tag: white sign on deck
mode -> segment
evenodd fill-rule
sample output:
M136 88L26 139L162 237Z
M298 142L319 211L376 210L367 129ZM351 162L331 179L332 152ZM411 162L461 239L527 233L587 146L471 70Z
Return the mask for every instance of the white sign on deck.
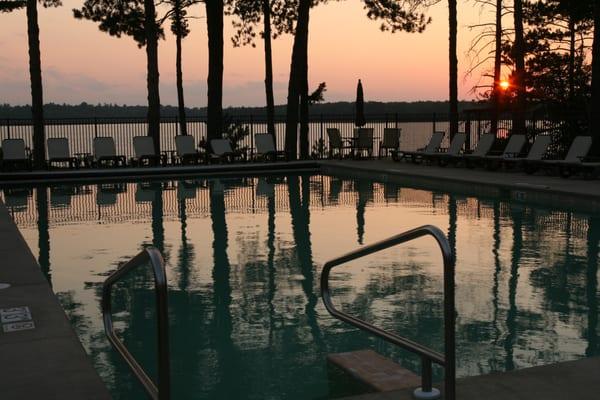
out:
M0 320L4 333L35 329L34 321L33 323L31 313L27 306L20 307L16 307L0 309Z
M2 325L4 333L7 333L19 331L35 329L35 326L33 321L29 321L25 322L21 322L5 324Z
M4 324L7 323L11 323L28 321L32 319L30 311L28 307L24 306L25 307L16 307L12 308L0 309L0 323Z

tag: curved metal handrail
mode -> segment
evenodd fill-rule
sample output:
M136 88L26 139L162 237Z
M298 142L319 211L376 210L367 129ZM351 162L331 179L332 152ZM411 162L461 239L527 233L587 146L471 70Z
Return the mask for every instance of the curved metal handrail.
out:
M164 261L160 252L154 248L146 248L128 262L122 265L104 281L102 292L102 311L105 330L108 340L123 358L149 395L154 400L168 400L170 396L170 384L168 324L167 282ZM151 264L154 275L158 324L157 328L158 338L158 388L122 342L118 338L114 329L111 312L112 308L112 286L129 272L138 267L147 263Z
M430 225L425 225L400 234L379 242L366 246L325 263L321 276L321 292L325 307L333 316L341 320L373 334L389 342L421 356L423 365L422 372L422 392L431 392L432 371L431 366L432 362L444 367L445 371L445 398L455 400L455 333L454 258L450 244L442 231L437 227ZM433 236L439 246L443 256L444 280L444 307L445 347L443 355L411 340L376 327L362 320L337 309L333 306L329 285L329 278L330 272L334 267L394 246L403 243L419 238L425 236Z

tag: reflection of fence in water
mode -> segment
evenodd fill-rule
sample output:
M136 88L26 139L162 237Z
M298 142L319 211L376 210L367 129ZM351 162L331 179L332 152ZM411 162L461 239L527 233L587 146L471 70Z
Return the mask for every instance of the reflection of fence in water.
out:
M64 225L76 222L92 221L101 223L144 222L152 218L152 207L157 191L161 192L163 218L172 220L180 218L181 202L185 201L185 212L188 217L205 217L210 215L210 193L224 196L227 213L267 213L270 195L275 199L275 207L278 212L287 212L289 208L289 197L286 180L279 178L273 181L263 178L244 178L240 179L206 180L202 179L163 183L128 183L73 186L51 186L47 191L50 226ZM391 183L376 183L364 180L341 179L329 176L313 176L309 178L310 188L310 206L314 208L326 208L340 205L354 207L358 204L371 205L391 205L400 204L406 208L420 208L427 207L435 214L446 215L449 211L448 203L450 198L446 193L407 188ZM493 219L494 207L498 207L498 218L511 220L516 213L523 213L524 222L539 225L541 232L556 230L570 231L573 236L583 238L587 233L588 222L585 216L530 207L501 201L495 205L493 200L454 195L458 216L469 219ZM37 190L20 189L4 189L0 197L4 202L17 225L21 227L31 227L37 225Z

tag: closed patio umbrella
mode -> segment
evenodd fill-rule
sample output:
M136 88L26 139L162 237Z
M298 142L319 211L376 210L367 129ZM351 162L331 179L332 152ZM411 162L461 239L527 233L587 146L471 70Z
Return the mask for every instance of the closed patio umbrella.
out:
M362 84L360 79L359 79L357 87L356 105L355 114L355 125L358 127L362 127L366 125L366 121L364 113L364 96Z

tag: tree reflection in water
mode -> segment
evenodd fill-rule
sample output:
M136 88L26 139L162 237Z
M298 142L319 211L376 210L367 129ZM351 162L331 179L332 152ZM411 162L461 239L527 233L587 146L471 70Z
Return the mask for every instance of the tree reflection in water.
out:
M104 253L81 241L66 250L57 244L69 226L82 232L101 228L104 241L133 252L150 243L160 249L174 266L168 267L173 381L176 398L324 398L332 395L325 360L327 353L374 347L416 371L420 361L334 320L323 311L319 297L318 277L319 265L364 241L380 239L396 232L375 223L394 216L401 221L433 221L446 230L457 260L458 328L459 374L498 371L598 354L598 247L600 224L598 215L521 204L505 198L479 199L460 193L429 192L395 184L341 178L300 176L277 178L169 182L146 184L119 184L119 190L106 191L104 185L62 187L58 189L36 188L32 202L12 201L4 189L4 199L32 248L37 248L40 266L59 293L59 298L93 361L117 398L145 398L140 387L104 338L99 312L100 286L109 265L113 268L132 254ZM441 350L443 326L440 276L428 255L414 249L401 249L391 257L378 259L375 267L340 270L333 294L351 313ZM153 374L155 370L155 323L152 275L141 271L114 289L115 317L123 341ZM329 245L326 224L340 222L338 241L346 250ZM91 254L104 255L93 271L85 270ZM68 282L82 282L64 291ZM141 224L128 226L130 217Z

